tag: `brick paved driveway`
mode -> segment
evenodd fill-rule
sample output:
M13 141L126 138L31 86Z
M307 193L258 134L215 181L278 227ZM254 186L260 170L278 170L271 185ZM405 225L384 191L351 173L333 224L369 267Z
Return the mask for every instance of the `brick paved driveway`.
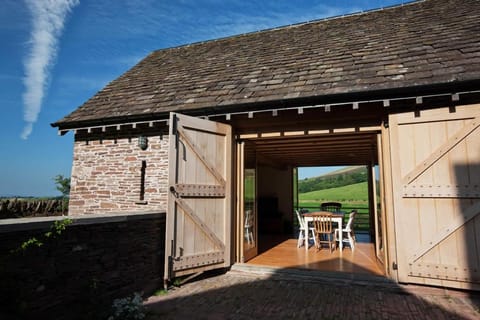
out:
M183 286L169 290L167 295L150 297L145 303L149 312L148 319L303 319L417 319L480 319L480 293L476 293L417 286L400 286L382 278L334 273L319 273L303 271L273 270L259 268L248 271L234 266L231 271L184 284Z

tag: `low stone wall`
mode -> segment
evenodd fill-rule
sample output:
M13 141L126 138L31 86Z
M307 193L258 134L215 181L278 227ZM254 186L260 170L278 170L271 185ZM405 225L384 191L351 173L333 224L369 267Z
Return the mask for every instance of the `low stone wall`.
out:
M14 198L12 199L0 199L0 219L6 219L26 217L62 216L68 210L68 201L59 199L40 200L36 199L18 199Z
M146 213L144 214L92 215L69 217L54 217L0 220L0 319L106 319L113 299L131 296L135 291L148 295L163 286L164 255L165 249L165 213ZM61 221L53 228L55 221ZM64 223L66 218L72 220ZM65 231L61 228L66 225Z

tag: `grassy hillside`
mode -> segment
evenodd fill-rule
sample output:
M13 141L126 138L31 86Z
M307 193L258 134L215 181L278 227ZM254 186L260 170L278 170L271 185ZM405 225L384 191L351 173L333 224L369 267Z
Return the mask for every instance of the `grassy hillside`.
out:
M358 231L370 231L368 200L368 182L360 182L362 183L351 184L351 185L334 188L303 193L299 194L299 207L314 211L319 210L321 202L336 201L342 203L342 211L349 212L354 209L358 210L358 215L355 220L355 229Z
M309 202L314 201L340 201L338 202L347 201L351 201L358 202L368 201L368 184L369 183L365 182L358 183L349 185L335 188L320 190L313 191L299 194L299 198L300 202L307 201Z
M313 211L319 210L321 202L334 201L342 203L342 211L349 212L354 209L358 210L358 215L355 220L355 230L366 232L370 230L368 199L368 176L366 166L358 166L354 167L349 167L339 170L317 177L305 179L298 181L299 191L299 207Z
M298 189L299 193L306 193L314 191L329 189L355 184L367 181L368 178L366 166L353 166L331 172L322 176L307 178L298 181Z

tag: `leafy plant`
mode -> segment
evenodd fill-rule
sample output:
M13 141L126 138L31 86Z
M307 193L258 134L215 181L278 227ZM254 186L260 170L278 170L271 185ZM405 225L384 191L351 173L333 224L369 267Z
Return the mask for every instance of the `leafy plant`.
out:
M73 222L72 220L67 218L68 219L58 220L53 223L49 231L42 235L44 239L52 238L52 239L60 235L65 230L67 226ZM11 251L11 253L17 252L24 251L33 246L40 247L45 243L35 237L31 237L31 238L25 241L17 248Z
M114 300L112 306L113 315L108 318L108 320L128 320L145 319L145 308L143 305L143 301L141 295L136 292L132 296Z
M57 175L54 179L56 185L56 189L62 193L62 214L67 208L68 210L68 200L70 192L71 184L70 186L71 180L72 179L68 178L67 178L62 175Z
M55 221L51 227L51 230L43 235L48 238L58 236L65 230L67 226L73 222L72 220L67 218L68 219L59 220Z
M182 279L180 278L175 278L173 282L173 286L178 287L180 287L182 284Z
M57 190L62 193L63 198L64 197L68 197L68 196L70 192L70 178L67 178L62 175L56 175L54 179L56 186Z
M37 238L33 237L29 239L21 244L20 248L22 249L20 250L25 250L30 246L35 246L39 247L43 245L43 242L39 241Z
M159 289L154 292L154 296L160 296L168 294L168 291L164 289Z

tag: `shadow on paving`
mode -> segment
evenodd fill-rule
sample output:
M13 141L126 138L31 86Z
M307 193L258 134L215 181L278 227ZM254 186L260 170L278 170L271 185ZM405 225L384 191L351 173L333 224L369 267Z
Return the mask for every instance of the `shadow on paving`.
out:
M275 269L264 267L236 264L226 273L209 272L196 279L177 288L170 289L167 294L160 296L152 296L145 303L148 312L147 319L317 319L436 319L480 319L480 293L450 290L429 287L409 286L400 286L385 278L363 274L353 274L294 269Z

